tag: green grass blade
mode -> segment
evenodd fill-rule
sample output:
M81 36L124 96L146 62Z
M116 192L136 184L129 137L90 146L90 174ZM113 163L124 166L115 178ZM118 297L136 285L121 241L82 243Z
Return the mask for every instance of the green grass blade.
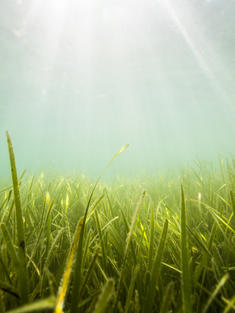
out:
M191 294L192 294L191 279L189 263L188 248L187 230L186 225L186 209L184 193L183 187L181 184L181 254L182 276L182 290L183 312L186 313L192 313Z
M175 283L171 282L167 285L166 291L165 289L164 295L161 306L160 311L160 313L168 313L169 311L169 307L171 303L173 292L173 288L174 284Z
M19 268L19 262L17 254L9 232L5 224L1 224L1 230L6 243L9 254L12 261L18 274Z
M113 279L109 279L104 286L102 291L97 302L95 309L93 312L94 313L104 313L106 310L108 304L114 292L114 283Z
M233 193L233 191L230 191L230 197L232 205L233 217L233 222L235 226L235 201Z
M136 267L135 265L135 269L134 267L133 273L131 277L130 285L128 289L127 297L124 310L124 313L128 313L131 303L131 301L135 285L136 278L140 269L139 265L137 265Z
M207 312L209 307L216 296L220 290L222 288L229 278L229 275L227 274L225 274L221 279L217 285L214 291L211 295L202 312L202 313L206 313Z
M227 299L225 300L224 298L224 302L225 301L227 305L224 310L223 313L227 313L231 310L235 311L235 296L233 296L232 299L228 300Z
M15 159L12 143L10 136L8 132L6 132L7 141L8 145L9 155L11 169L12 179L13 184L14 198L16 213L17 238L18 244L19 257L20 267L19 279L20 289L20 293L23 303L26 303L28 300L28 275L26 267L26 255L25 248L26 250L24 229L22 212L19 188Z
M150 233L150 242L149 247L148 264L148 268L150 271L150 269L152 265L153 251L154 251L153 247L154 243L154 211L152 208L151 212L151 216Z
M98 232L101 248L102 251L103 263L104 270L106 270L106 254L105 247L103 239L103 237L100 224L99 219L98 213L96 209L95 211L95 215L96 225Z
M88 210L90 206L91 201L95 190L100 180L106 171L110 166L111 164L119 155L121 153L128 148L129 144L127 144L123 146L113 157L108 163L104 169L102 174L100 175L96 181L94 186L92 190L89 198L88 201L85 212L84 217L84 222L86 222L86 218L87 216Z
M45 310L51 310L54 308L56 300L55 297L49 297L49 298L41 300L35 301L35 302L31 304L27 304L19 308L12 310L6 312L8 313L29 313L38 311L41 312Z
M56 302L54 313L59 313L63 312L63 306L69 283L71 271L72 271L72 267L76 250L78 243L81 230L84 220L83 216L79 221L77 225L70 253L67 262L63 276L61 286L60 286Z
M121 153L129 147L129 144L127 144L123 146L113 157L108 163L105 168L105 171L111 164L119 155Z
M103 172L98 178L95 183L90 194L85 210L84 217L84 222L82 227L78 245L76 261L75 270L75 275L74 273L75 278L72 296L71 313L77 313L77 308L80 298L81 279L82 273L81 275L83 256L83 240L86 221L92 198L94 194L96 188L100 180L104 174L106 170L117 157L122 152L130 145L127 144L121 148L113 157L108 163L105 168Z
M126 242L123 259L122 266L120 274L120 276L117 288L116 298L114 306L116 310L117 307L119 295L123 278L126 260L129 249L130 244L131 242L131 238L134 230L134 226L135 226L138 213L138 212L143 200L146 193L146 191L144 190L141 195L137 204L133 215L131 224L129 232L127 235Z
M138 213L138 212L143 200L146 193L145 189L142 193L140 198L138 202L132 218L132 222L131 223L129 232L127 236L125 249L124 254L124 261L126 257L128 252L131 240L132 235L134 230L134 226L135 226Z
M58 232L56 236L53 240L51 244L50 248L47 255L45 256L44 267L48 267L50 263L50 261L53 255L53 253L60 238L63 234L65 231L64 227L63 229L62 227Z
M88 282L91 276L92 272L94 269L98 255L99 251L97 248L96 252L95 252L91 262L88 269L81 288L82 292L84 293L86 285Z
M153 261L153 265L151 271L151 276L150 281L147 287L147 293L144 307L144 311L145 313L152 312L152 308L154 303L154 299L157 283L158 285L159 274L160 276L161 263L165 244L168 228L168 221L166 220L164 224L163 230L161 236L157 251Z

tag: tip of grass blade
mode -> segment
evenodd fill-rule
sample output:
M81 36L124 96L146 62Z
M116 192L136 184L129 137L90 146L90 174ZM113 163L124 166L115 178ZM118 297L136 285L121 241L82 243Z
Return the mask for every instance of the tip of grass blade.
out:
M105 168L106 170L111 164L119 155L121 153L129 147L129 144L127 144L123 146L113 157L108 163Z
M15 159L12 142L8 131L6 131L7 142L8 144L9 157L11 170L13 187L16 216L16 223L19 255L20 269L18 272L19 277L20 291L23 304L26 303L28 299L28 276L26 266L25 240L24 228L22 211L21 207L21 203L17 173Z

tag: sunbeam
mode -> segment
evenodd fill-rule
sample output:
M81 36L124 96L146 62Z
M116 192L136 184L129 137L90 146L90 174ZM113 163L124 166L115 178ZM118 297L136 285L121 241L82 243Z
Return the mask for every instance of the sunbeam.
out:
M25 157L32 170L39 170L45 167L60 168L69 172L76 169L87 171L92 175L100 171L103 163L116 147L128 142L132 148L128 150L118 166L114 164L109 173L128 172L135 173L142 169L150 172L156 169L179 166L196 158L214 159L218 152L232 153L231 141L235 132L234 127L233 54L227 47L233 50L233 37L230 31L234 23L230 15L232 4L226 4L226 10L217 15L220 20L220 26L209 12L217 10L218 2L200 2L147 0L93 1L51 0L46 2L41 0L27 1L10 1L2 0L0 13L1 49L2 68L0 79L0 89L2 95L0 130L8 129L25 140L19 151L23 152L29 142L32 147ZM23 167L24 159L23 154L19 162ZM223 28L223 36L217 31Z
M164 5L169 13L172 19L176 25L185 41L189 47L196 60L198 65L201 69L204 74L211 82L214 86L221 98L226 104L230 106L230 108L234 110L234 106L223 87L218 81L217 75L212 69L209 64L210 60L204 45L202 46L196 43L193 37L187 29L184 24L182 20L178 17L177 10L172 1L164 0Z

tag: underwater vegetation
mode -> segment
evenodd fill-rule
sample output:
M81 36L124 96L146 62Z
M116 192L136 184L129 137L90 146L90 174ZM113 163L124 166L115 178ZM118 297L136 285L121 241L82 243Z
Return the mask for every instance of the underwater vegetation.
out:
M0 188L0 312L43 312L126 313L173 312L184 313L235 312L235 160L222 160L219 168L211 168L202 163L196 168L184 170L180 177L171 178L165 177L147 178L143 181L135 180L122 180L107 184L100 183L100 178L94 183L84 176L47 178L43 174L38 177L24 178L24 172L18 179L13 148L8 132L7 137L12 178L12 185ZM128 146L124 146L109 163L106 167Z

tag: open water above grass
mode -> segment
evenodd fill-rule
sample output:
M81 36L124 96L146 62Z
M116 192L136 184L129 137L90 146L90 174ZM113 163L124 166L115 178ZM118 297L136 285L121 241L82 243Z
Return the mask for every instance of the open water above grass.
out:
M114 153L126 143L131 145L112 166L108 172L110 176L123 175L129 176L166 170L170 171L193 163L196 159L213 161L221 154L227 156L234 153L235 122L235 97L234 92L235 70L235 42L234 35L235 25L234 14L235 6L233 1L184 1L139 1L79 1L49 1L1 0L0 7L0 163L1 174L4 178L9 172L4 133L8 129L13 139L19 172L25 169L32 174L42 171L68 174L85 172L87 176L96 177Z

